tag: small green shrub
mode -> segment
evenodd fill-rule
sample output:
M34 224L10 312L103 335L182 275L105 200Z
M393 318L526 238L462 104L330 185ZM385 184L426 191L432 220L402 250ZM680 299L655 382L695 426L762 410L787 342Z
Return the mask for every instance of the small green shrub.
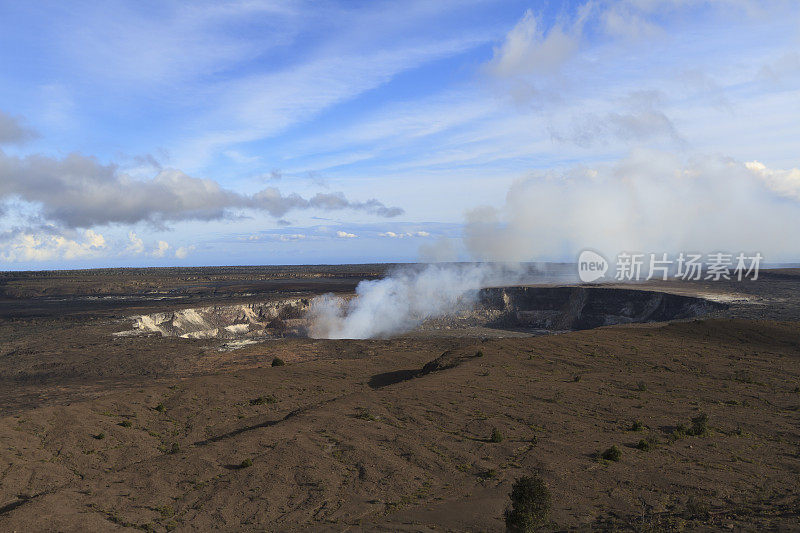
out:
M638 432L643 430L644 426L642 422L638 420L637 420L632 423L632 424L629 429L631 431Z
M242 469L246 468L251 467L253 463L251 459L247 458L249 459L245 459L240 463L239 468L243 468Z
M259 405L272 404L278 402L271 394L266 396L262 396L249 400L249 404L253 406Z
M573 382L577 382L576 383L581 381L581 376L579 375L575 375L573 379Z
M492 443L497 443L502 442L504 437L498 428L493 428L492 431L491 435L490 440Z
M159 403L154 409L159 412L162 413L166 412L167 409L163 403Z
M362 409L353 416L358 419L362 420L371 421L378 421L379 417L373 414L366 409Z
M283 366L285 365L285 362L280 358L277 357L273 358L271 365L272 367Z
M484 353L480 350L479 350L475 353L475 357L483 357L484 355Z
M708 422L709 418L707 414L701 413L692 419L692 424L690 428L686 431L686 434L692 436L704 436L708 434Z
M102 432L95 435L93 435L93 438L97 440L102 440L106 437L105 433Z
M622 452L619 448L613 445L601 453L601 458L608 461L613 461L615 462L620 460Z
M645 382L641 381L639 381L637 385L637 390L641 392L647 391L647 385Z
M642 439L637 443L636 448L643 451L649 451L651 450L653 446L651 442L645 439Z
M122 427L128 428L132 427L132 425L131 421L127 420L121 421L118 425Z
M176 454L180 452L180 447L179 443L175 442L173 442L169 450L169 454Z
M498 476L498 472L496 470L492 469L488 469L479 473L478 476L482 479L490 479L495 478Z
M525 476L516 480L510 493L511 505L505 512L505 519L507 531L517 533L529 533L544 525L547 520L551 506L551 495L543 480L537 476Z

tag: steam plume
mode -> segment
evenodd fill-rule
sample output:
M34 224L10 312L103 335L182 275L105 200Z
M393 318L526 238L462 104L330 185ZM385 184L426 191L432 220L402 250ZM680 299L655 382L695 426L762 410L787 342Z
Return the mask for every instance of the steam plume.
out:
M310 312L312 337L337 339L386 337L412 329L429 318L443 316L467 309L474 305L479 289L486 287L530 282L537 278L544 278L546 273L536 267L525 267L520 265L483 263L461 264L450 263L400 268L382 279L374 281L363 281L356 287L356 297L349 299L328 294L312 299Z

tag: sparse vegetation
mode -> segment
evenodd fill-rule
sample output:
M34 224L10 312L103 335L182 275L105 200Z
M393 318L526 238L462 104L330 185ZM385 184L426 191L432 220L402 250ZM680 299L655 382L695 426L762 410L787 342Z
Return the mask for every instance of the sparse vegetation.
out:
M497 427L493 428L491 433L490 440L493 443L498 443L502 442L504 438L501 432Z
M132 425L131 421L127 420L121 421L118 425L122 427L128 428L132 427Z
M246 468L251 467L253 464L252 460L248 458L246 459L245 459L240 463L239 468L243 469Z
M573 382L577 382L576 383L581 381L581 376L579 375L575 375L573 379Z
M101 432L93 436L93 438L97 440L101 440L105 439L106 436L105 433Z
M687 428L684 424L680 424L672 431L671 438L674 440L688 436L706 436L709 431L708 423L709 419L708 415L705 413L700 413L699 415L691 419L692 425Z
M163 403L159 403L154 409L159 412L162 413L166 412L167 409Z
M492 469L488 469L479 473L478 476L482 479L490 479L495 478L498 476L498 472L496 470Z
M283 366L285 365L285 362L280 358L276 357L272 359L271 365L272 367Z
M262 396L249 400L249 404L253 406L259 405L272 404L277 402L276 398L270 394L266 396Z
M643 451L649 451L651 450L653 446L651 442L650 441L645 439L642 439L637 443L636 448Z
M484 355L484 353L480 350L479 350L475 353L475 357L483 357Z
M366 409L362 409L353 416L358 419L369 421L375 421L380 420L378 416L374 415Z
M707 414L701 413L697 416L692 418L692 425L687 431L686 429L686 434L690 436L704 436L708 434L708 422L709 418Z
M179 443L175 442L173 442L170 448L168 453L171 454L176 454L180 452L180 447Z
M612 461L616 462L620 460L622 453L620 449L617 446L613 445L601 453L601 458L607 461Z
M527 476L517 479L514 483L510 494L511 502L511 507L506 510L505 515L506 528L508 532L523 533L532 532L546 523L551 507L551 495L543 480L537 476Z
M635 420L631 425L629 429L631 431L638 432L643 430L644 426L642 422L638 420Z

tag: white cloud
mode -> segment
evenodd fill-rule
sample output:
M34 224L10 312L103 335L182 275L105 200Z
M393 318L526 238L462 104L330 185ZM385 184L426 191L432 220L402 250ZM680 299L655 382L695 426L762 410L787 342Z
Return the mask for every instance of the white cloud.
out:
M69 260L84 259L99 256L106 247L106 242L103 235L92 230L86 230L74 237L60 233L55 227L43 227L39 231L31 230L13 230L0 235L0 259L7 262L34 262L60 259Z
M784 170L780 169L776 170L768 168L762 163L755 161L745 163L746 168L763 180L769 188L784 197L800 200L800 168L795 168Z
M647 14L640 11L629 2L621 2L611 5L603 11L600 17L605 31L612 36L617 37L622 37L635 40L654 37L660 34L663 30L655 23L647 19Z
M166 257L171 247L169 243L163 240L158 240L150 246L149 251L143 240L134 231L128 232L128 240L127 244L121 252L122 255L130 255L134 256L141 255L146 255L156 258L161 258ZM188 247L180 247L175 250L174 256L181 259L186 257L194 248L193 245Z
M552 129L554 140L575 142L578 146L587 147L597 143L607 143L613 140L618 140L640 144L648 141L669 140L680 146L686 142L678 132L672 121L661 108L665 99L659 91L636 91L621 99L612 106L615 110L601 114L585 113L576 118L567 132L562 132Z
M770 172L757 164L746 164L729 158L699 155L687 158L660 151L639 149L612 164L570 168L556 172L536 172L514 184L508 191L505 205L501 208L486 207L475 209L469 213L465 230L465 243L477 259L521 261L575 258L581 249L592 248L613 257L622 251L663 252L698 251L705 253L724 251L731 253L760 251L771 261L785 260L800 254L800 243L786 239L785 228L800 225L800 202L780 199L774 191L796 195L798 170Z
M358 236L357 235L343 231L340 230L336 232L336 236L339 238L355 238Z
M489 71L496 76L507 77L535 74L550 74L556 71L578 51L580 25L570 31L566 30L560 25L556 25L545 31L531 10L527 10L515 27L507 34L503 43L495 49L493 58L488 64Z
M145 249L144 242L135 232L131 231L128 235L129 243L122 253L136 255L144 253Z
M185 259L195 248L194 244L190 246L184 246L178 247L175 251L174 256L179 259Z
M300 233L296 233L292 234L279 234L271 235L272 239L284 242L290 242L304 240L307 238L307 235Z
M169 243L160 239L150 253L153 257L160 258L165 256L170 247Z
M391 231L383 232L378 235L382 237L393 238L398 238L423 237L427 237L431 234L425 231L407 232L396 233Z

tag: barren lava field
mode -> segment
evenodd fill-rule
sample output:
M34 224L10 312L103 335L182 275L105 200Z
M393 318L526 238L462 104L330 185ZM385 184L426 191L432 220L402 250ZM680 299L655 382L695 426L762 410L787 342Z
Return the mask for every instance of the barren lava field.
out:
M112 334L130 328L131 316L203 305L218 305L287 297L309 297L324 292L351 293L359 280L381 277L386 265L170 269L0 274L0 531L186 530L475 531L504 530L503 514L514 479L536 472L552 493L551 530L800 530L800 272L789 270L763 272L759 281L736 283L660 283L638 288L713 298L726 306L701 317L537 335L493 328L423 330L382 340L318 340L291 336L223 350L224 339ZM708 416L707 431L698 436L687 430L700 413ZM617 462L599 456L612 445L622 451ZM271 366L276 356L287 364Z

